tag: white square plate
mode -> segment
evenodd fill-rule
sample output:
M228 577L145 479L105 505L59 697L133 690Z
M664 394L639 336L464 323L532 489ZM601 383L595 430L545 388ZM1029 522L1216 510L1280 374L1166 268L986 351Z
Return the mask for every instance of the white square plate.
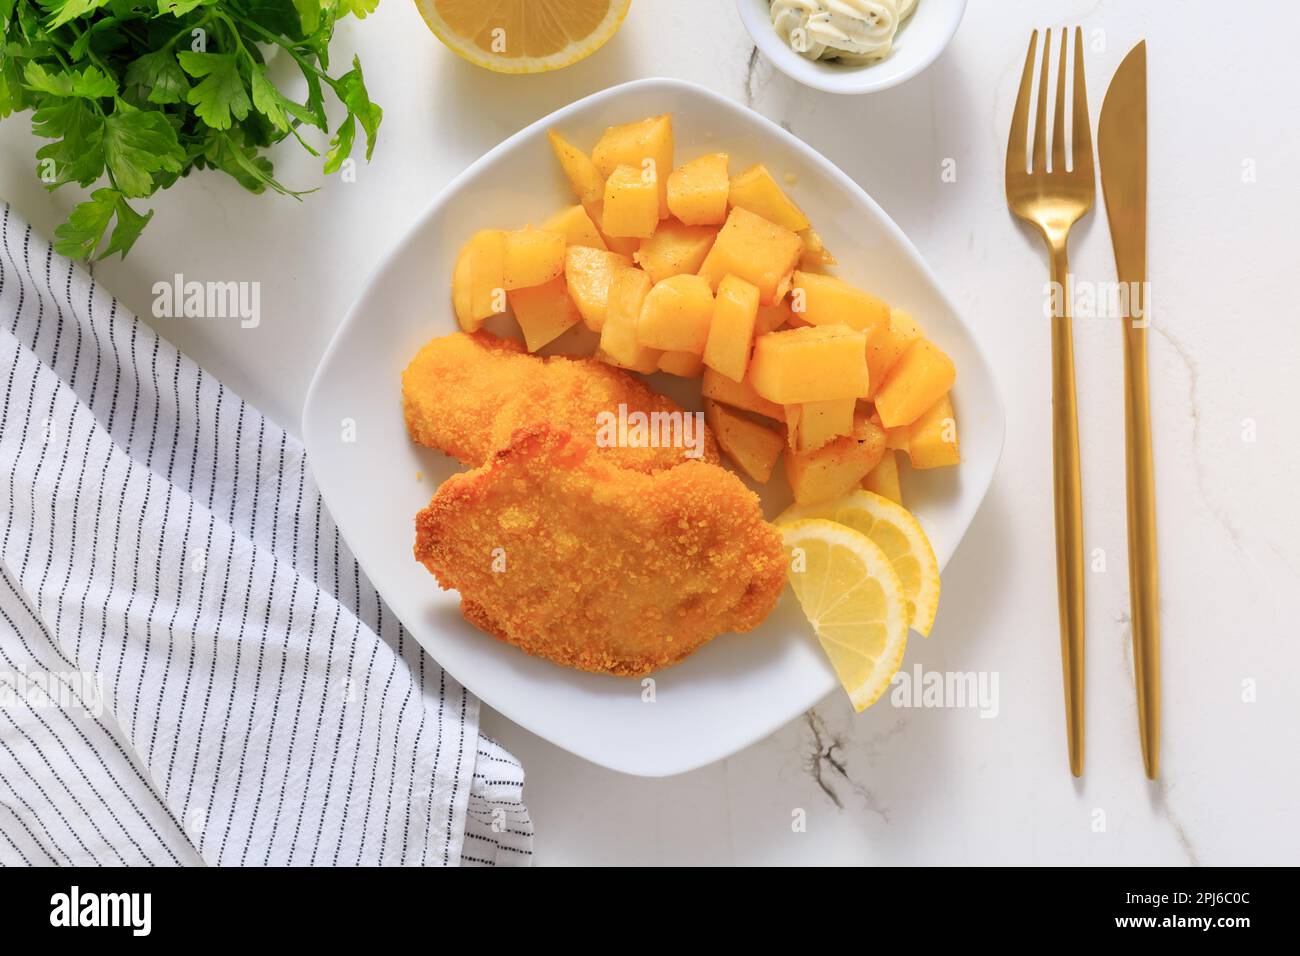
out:
M966 325L913 245L865 192L826 159L770 121L697 85L671 79L646 79L608 89L562 109L516 134L469 167L433 203L382 264L337 332L314 378L304 409L303 431L312 469L326 503L369 578L414 637L436 660L480 698L513 721L586 759L626 773L654 776L680 773L725 757L774 731L838 687L832 671L788 590L767 622L748 635L721 635L683 663L656 674L654 702L644 702L641 681L576 672L530 656L469 626L459 615L457 594L440 590L431 574L413 559L414 516L457 463L408 440L400 402L400 372L424 341L456 330L449 294L450 269L459 247L477 229L535 224L573 200L544 134L552 125L586 149L607 126L671 111L679 162L705 151L728 151L733 171L763 161L779 179L792 174L792 194L840 261L837 273L911 313L957 365L954 401L961 425L963 462L959 468L905 474L905 496L930 534L941 568L951 556L987 491L1001 451L1005 419L988 364ZM780 468L762 496L769 519L790 501ZM354 440L344 441L344 421L356 422Z

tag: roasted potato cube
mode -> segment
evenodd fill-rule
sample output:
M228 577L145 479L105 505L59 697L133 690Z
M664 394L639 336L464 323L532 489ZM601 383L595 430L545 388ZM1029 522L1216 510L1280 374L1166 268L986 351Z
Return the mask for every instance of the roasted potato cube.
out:
M756 338L749 373L754 389L765 399L784 405L839 399L853 399L865 396L869 385L864 333L845 326L816 326L772 332Z
M785 408L791 448L799 452L813 451L840 437L850 435L853 431L856 400L851 398L805 403Z
M721 225L726 218L730 185L727 172L728 156L725 152L702 155L680 166L669 176L667 186L667 201L670 213L683 223L695 225Z
M693 274L683 274L670 277L654 284L644 301L636 328L637 340L643 345L654 349L689 352L702 356L707 340L714 306L713 294L704 278Z
M648 273L655 283L675 275L686 273L696 274L715 241L718 229L708 226L686 225L675 219L661 220L651 238L641 240L638 250L633 257L635 262Z
M563 274L566 244L564 235L529 227L506 233L504 251L503 286L507 291L541 285Z
M736 276L728 274L719 283L704 353L704 364L736 382L743 381L748 365L753 343L759 296L758 289L750 283Z
M910 344L921 335L919 329L907 314L899 310L891 309L889 321L871 328L867 334L867 359L871 384L871 392L868 397L872 397Z
M878 298L836 277L795 270L792 281L791 304L793 313L812 325L846 325L852 328L864 330L888 324L890 312L888 305Z
M472 262L468 244L459 253L453 269L452 286L452 295L454 311L459 325L465 332L475 332L483 322L474 318L473 310L472 273Z
M505 311L506 303L504 283L506 232L501 230L483 230L476 233L462 249L461 257L453 274L453 306L459 301L462 307L468 306L467 319L462 319L459 308L457 314L462 328L471 332L477 330L487 317Z
M605 320L601 330L600 357L610 363L647 374L657 370L660 353L656 350L642 346L637 339L637 322L644 302L651 288L650 278L638 268L621 268L615 270L610 281Z
M929 340L923 338L914 340L893 367L875 395L875 407L884 426L888 428L912 424L950 390L955 380L955 368L950 358Z
M739 383L710 368L706 367L702 377L701 389L704 396L733 407L753 412L778 421L785 421L785 411L781 405L764 399L754 390L749 376Z
M879 462L885 451L885 434L881 428L859 414L855 418L854 434L836 439L813 452L788 452L785 457L786 474L797 504L809 504L838 498L856 487Z
M793 271L802 251L802 241L797 234L744 209L735 208L731 211L714 244L699 271L715 290L725 274L734 274L759 288L760 304L773 305L780 301L789 289Z
M567 245L584 246L604 251L608 248L595 224L583 206L574 205L561 211L542 223L540 229L563 235Z
M716 437L720 448L747 476L760 483L766 483L770 478L777 459L781 453L784 441L779 431L754 421L718 402L705 398L704 403L706 420Z
M678 351L664 351L658 361L658 370L681 377L694 378L701 377L704 369L704 364L701 356L692 352Z
M584 204L584 208L595 225L608 250L631 258L640 247L641 238L613 236L604 231L603 218L603 194L602 200L596 203Z
M925 469L955 465L961 462L955 416L949 395L945 395L908 427L908 440L907 449L911 466L918 469Z
M866 490L879 494L902 505L902 499L897 454L895 450L887 447L878 464L862 479L862 487Z
M754 331L755 337L784 327L792 321L795 317L789 306L788 299L773 305L759 305L757 312Z
M815 230L809 228L800 231L799 234L804 243L804 251L800 259L799 268L810 271L838 264L836 259L825 246L820 236Z
M923 331L910 313L900 309L891 309L890 315L891 325L895 332L909 342L918 338L924 337Z
M797 404L784 407L786 427L787 444L792 451L798 451L798 434L803 405Z
M809 229L811 224L799 208L785 193L764 165L760 164L748 168L730 182L729 199L730 206L747 210L773 223L780 225L793 232Z
M535 352L556 338L579 321L581 317L575 304L568 294L565 277L561 275L544 284L510 291L507 298L523 333L528 351Z
M873 407L870 418L873 423L885 430L886 436L886 447L891 450L907 451L908 443L908 426L899 426L892 428L885 428L879 417L879 413Z
M600 332L605 319L610 280L617 268L630 268L633 264L630 258L617 253L598 250L583 246L571 246L566 249L565 262L565 275L569 293L588 328Z
M663 114L638 121L607 128L593 149L592 160L602 175L609 177L619 165L634 166L639 176L644 171L654 185L658 198L658 218L666 218L669 214L667 199L667 180L674 169L673 156L674 149L671 114Z
M548 139L572 188L581 204L600 203L604 196L605 177L587 155L554 130L548 130Z
M653 234L659 223L656 187L652 177L648 177L635 167L623 165L614 169L606 181L603 209L602 231L612 236L647 238Z

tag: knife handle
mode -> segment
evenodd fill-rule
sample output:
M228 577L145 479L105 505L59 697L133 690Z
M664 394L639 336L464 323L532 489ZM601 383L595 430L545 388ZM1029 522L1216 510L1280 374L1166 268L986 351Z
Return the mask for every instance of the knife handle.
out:
M1159 773L1161 692L1158 575L1153 467L1149 402L1146 321L1148 310L1141 296L1141 283L1131 283L1132 297L1141 306L1130 311L1141 318L1139 323L1129 317L1124 319L1124 388L1128 555L1134 663L1141 749L1147 778L1155 780Z
M1069 763L1073 776L1082 776L1084 765L1084 605L1083 548L1080 460L1072 331L1071 289L1065 235L1051 241L1051 269L1052 289L1060 294L1059 307L1052 319L1053 472L1058 603Z

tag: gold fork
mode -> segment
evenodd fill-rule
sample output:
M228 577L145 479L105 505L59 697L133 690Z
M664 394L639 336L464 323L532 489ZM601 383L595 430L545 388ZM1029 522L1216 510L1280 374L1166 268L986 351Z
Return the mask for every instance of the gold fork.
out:
M1058 597L1070 772L1081 777L1084 764L1084 619L1080 465L1072 333L1071 298L1067 245L1070 227L1094 204L1095 178L1084 76L1081 28L1076 27L1073 78L1071 156L1070 169L1066 165L1065 107L1067 30L1063 29L1056 86L1049 169L1046 160L1047 107L1051 30L1045 32L1030 163L1026 166L1030 104L1038 31L1032 34L1009 134L1006 164L1006 195L1012 213L1037 227L1049 247L1053 314L1052 335L1053 469Z

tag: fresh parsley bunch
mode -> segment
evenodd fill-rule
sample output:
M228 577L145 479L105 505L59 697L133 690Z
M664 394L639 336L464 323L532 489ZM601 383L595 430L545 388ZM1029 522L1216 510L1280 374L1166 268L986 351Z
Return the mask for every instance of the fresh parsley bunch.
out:
M366 158L371 155L383 110L369 99L358 58L342 76L330 76L328 50L337 18L348 13L361 17L374 10L379 0L0 0L0 117L30 108L34 133L52 141L37 150L37 172L52 189L72 181L86 188L104 180L55 232L57 251L79 260L127 253L153 214L138 212L128 200L146 198L197 168L221 169L255 194L269 189L285 195L302 196L278 182L263 149L291 135L316 156L320 154L300 135L304 125L329 133L323 92L327 86L348 111L329 143L324 162L325 172L335 172L350 155L359 125L366 138ZM287 98L268 78L265 55L276 46L293 59L307 81L305 103Z

